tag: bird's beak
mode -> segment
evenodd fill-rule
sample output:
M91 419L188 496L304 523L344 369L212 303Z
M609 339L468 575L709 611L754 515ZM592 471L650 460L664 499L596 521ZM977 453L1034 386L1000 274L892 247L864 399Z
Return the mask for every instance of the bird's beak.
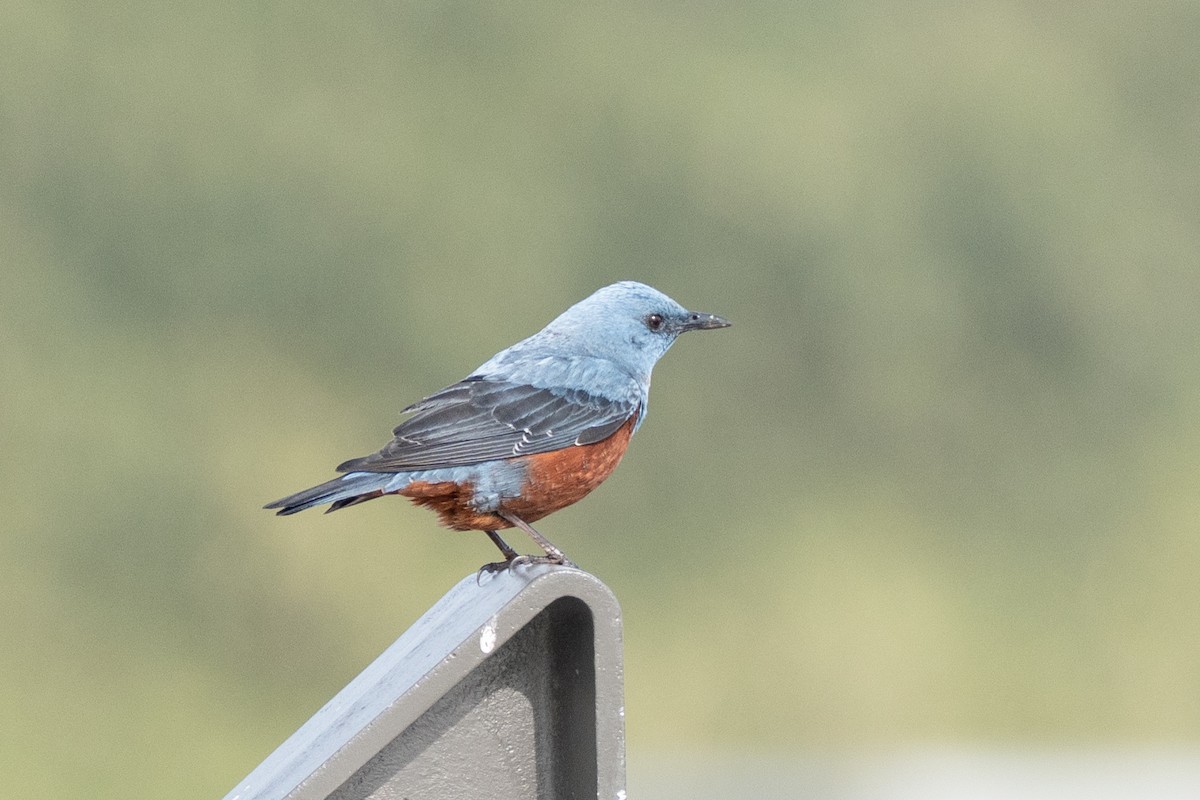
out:
M696 330L705 330L729 327L731 323L723 318L707 312L701 312L693 311L688 313L688 317L681 327L681 332Z

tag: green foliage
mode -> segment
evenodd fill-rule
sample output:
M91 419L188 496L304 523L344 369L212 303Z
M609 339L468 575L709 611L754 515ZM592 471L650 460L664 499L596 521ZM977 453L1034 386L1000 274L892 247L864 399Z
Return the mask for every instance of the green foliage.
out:
M0 37L0 434L8 519L0 536L0 747L11 797L215 797L241 777L465 572L494 555L484 537L438 531L433 516L387 500L334 515L274 519L259 505L326 477L333 464L381 445L405 404L455 379L601 284L633 277L736 322L731 331L684 339L658 368L651 416L618 473L591 498L543 523L546 534L615 589L626 612L630 748L858 746L930 739L1129 741L1194 738L1200 727L1200 457L1200 193L1195 141L1200 105L1200 12L1191 4L786 4L565 7L546 5L51 4L7 2Z

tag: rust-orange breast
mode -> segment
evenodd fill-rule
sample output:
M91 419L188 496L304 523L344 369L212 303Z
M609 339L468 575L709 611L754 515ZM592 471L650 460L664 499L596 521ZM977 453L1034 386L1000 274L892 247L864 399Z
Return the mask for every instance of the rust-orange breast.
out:
M560 450L520 457L527 467L527 476L519 496L502 499L500 509L527 522L532 522L578 501L602 483L618 465L628 446L636 419L635 415L612 435L594 444L572 446ZM415 482L399 492L419 505L429 507L438 513L444 526L457 530L497 530L513 527L509 522L496 514L479 512L469 503L474 493L471 484Z

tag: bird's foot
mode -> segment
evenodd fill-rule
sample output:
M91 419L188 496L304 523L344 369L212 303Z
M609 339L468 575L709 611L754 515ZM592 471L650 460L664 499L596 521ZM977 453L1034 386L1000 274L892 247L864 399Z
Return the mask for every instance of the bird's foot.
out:
M487 563L481 566L478 571L477 578L477 583L481 580L484 574L495 575L507 569L512 566L514 562L518 561L523 556L515 556L514 558L502 561Z
M549 554L542 556L521 555L510 562L510 566L544 564L563 566L578 569L578 566L559 551L555 556Z
M511 559L503 561L487 563L480 567L476 580L482 580L483 574L494 575L516 567L543 564L568 567L578 569L577 565L561 553L557 556L543 555L545 556L518 555Z

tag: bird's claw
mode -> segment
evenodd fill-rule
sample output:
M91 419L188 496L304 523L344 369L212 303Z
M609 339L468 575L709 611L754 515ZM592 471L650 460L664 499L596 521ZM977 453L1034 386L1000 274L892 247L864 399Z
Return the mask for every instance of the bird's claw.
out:
M507 569L512 564L510 559L505 561L493 562L482 565L477 572L477 585L482 585L483 577L485 574L492 577Z
M477 574L477 583L481 580L484 574L495 575L506 570L522 566L545 564L568 567L579 570L578 566L564 555L560 554L556 556L546 555L541 556L523 555L518 555L509 560L487 563L481 566Z
M556 555L545 555L541 556L521 555L512 561L509 565L528 565L545 564L568 567L578 569L578 566L564 555L560 553Z

